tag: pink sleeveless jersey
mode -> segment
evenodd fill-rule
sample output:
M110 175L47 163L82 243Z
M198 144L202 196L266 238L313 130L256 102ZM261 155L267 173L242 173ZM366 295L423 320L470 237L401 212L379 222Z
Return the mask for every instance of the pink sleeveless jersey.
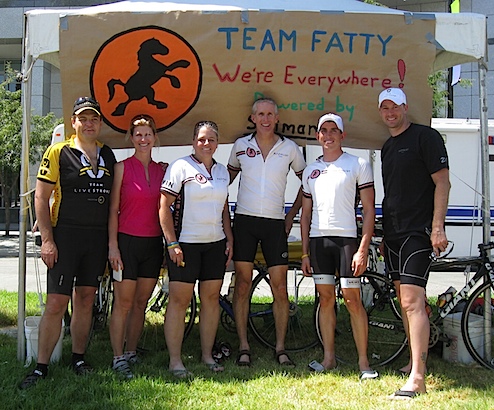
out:
M144 166L138 159L133 156L123 161L124 165L124 171L120 195L119 232L140 237L153 237L160 236L162 233L159 221L159 214L160 188L164 174L162 166L153 161L148 165L149 179L149 184L146 179Z

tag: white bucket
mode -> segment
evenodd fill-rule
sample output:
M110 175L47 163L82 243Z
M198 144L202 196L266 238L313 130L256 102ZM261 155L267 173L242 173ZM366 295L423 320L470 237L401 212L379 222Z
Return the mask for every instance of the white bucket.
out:
M450 362L458 362L466 364L470 364L474 362L474 360L469 353L465 346L461 332L461 322L462 312L458 312L450 314L445 317L443 322L444 326L444 332L450 340L450 343L444 342L443 345L443 359ZM469 333L476 349L481 354L483 354L483 319L480 315L470 314L469 323Z
M30 316L25 318L24 327L25 327L26 345L26 365L29 365L32 361L36 362L38 355L38 343L39 325L41 320L41 316ZM62 355L62 342L64 334L64 324L62 321L62 326L60 335L56 345L53 351L50 359L50 363L54 363L59 361Z

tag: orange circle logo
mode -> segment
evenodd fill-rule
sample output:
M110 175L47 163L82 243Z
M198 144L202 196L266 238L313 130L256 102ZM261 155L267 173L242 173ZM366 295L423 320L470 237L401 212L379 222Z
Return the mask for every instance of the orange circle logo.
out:
M91 92L100 104L103 117L106 123L115 130L126 133L131 117L140 114L150 114L155 120L158 131L169 128L189 112L198 100L202 83L202 67L197 54L190 44L178 34L164 28L153 26L146 26L133 29L117 34L102 45L95 57L91 66L90 81Z

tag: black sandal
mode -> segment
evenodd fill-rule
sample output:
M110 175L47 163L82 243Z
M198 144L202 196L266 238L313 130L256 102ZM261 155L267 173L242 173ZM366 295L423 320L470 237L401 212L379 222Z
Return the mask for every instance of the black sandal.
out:
M290 366L294 367L295 365L295 364L290 358L285 350L282 350L275 353L275 358L279 365L284 366ZM283 362L280 362L279 358L284 355L289 359Z
M238 353L236 361L236 365L242 367L250 367L251 365L251 354L250 350L240 350ZM244 354L250 358L247 360L241 360L241 358Z

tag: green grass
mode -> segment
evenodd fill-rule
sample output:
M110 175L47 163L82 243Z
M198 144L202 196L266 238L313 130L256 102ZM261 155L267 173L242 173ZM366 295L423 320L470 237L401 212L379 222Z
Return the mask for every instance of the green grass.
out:
M0 327L17 326L17 312L18 300L16 292L8 292L4 290L0 290ZM37 293L26 293L26 316L38 315L41 311L39 306L40 304Z
M341 365L339 373L316 375L307 371L307 363L313 359L321 359L320 347L290 355L298 365L293 369L283 369L275 363L272 351L251 340L254 362L251 368L240 368L235 366L233 357L225 362L226 371L215 375L200 363L199 331L196 325L183 347L184 364L196 375L192 381L177 381L167 371L168 356L165 347L161 315L155 315L146 325L141 345L148 350L143 356L143 363L134 367L135 378L127 382L120 381L109 368L112 356L107 328L95 335L88 348L87 359L97 369L93 375L83 378L75 376L69 368L71 346L70 335L64 338L62 362L51 366L49 377L30 390L20 392L16 387L28 371L16 358L17 341L8 335L0 335L0 385L2 409L212 409L358 409L494 409L494 372L475 366L466 366L442 361L438 349L431 351L428 364L427 386L429 393L409 402L391 402L385 397L403 385L404 379L394 374L393 370L405 363L407 357L403 357L389 368L380 369L381 379L362 383L358 382L358 372L355 367ZM17 298L15 293L1 292L0 315L16 324ZM220 327L217 337L236 346L237 338ZM29 294L27 299L37 303L35 295Z

